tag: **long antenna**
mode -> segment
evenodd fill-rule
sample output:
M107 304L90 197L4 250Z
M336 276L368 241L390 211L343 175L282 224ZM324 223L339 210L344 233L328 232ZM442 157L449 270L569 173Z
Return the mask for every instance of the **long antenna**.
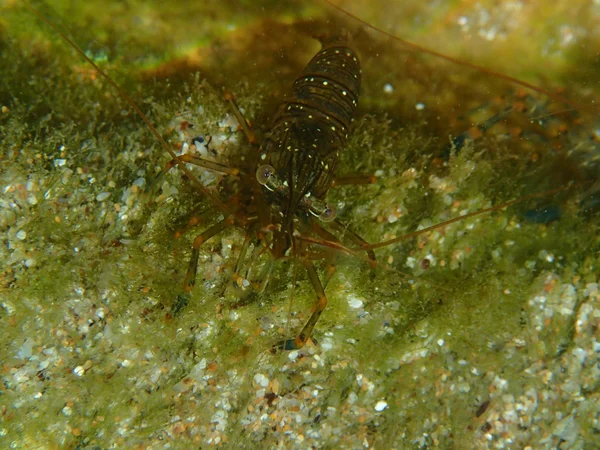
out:
M546 196L580 186L575 184L539 193L532 194L491 207L478 210L473 212L458 216L448 220L429 227L424 228L401 236L393 239L373 244L364 245L360 248L363 250L375 249L384 247L422 234L428 232L438 229L459 221L472 217L502 209L521 202L535 198Z
M20 1L36 16L56 32L65 41L105 79L129 105L143 121L154 136L160 143L170 156L182 170L202 192L205 195L225 214L230 213L229 208L205 187L202 183L185 165L177 155L170 147L132 98L111 78L72 40L54 24L45 17L36 9L24 0Z
M437 57L455 64L469 68L509 82L544 95L555 101L568 105L576 109L584 111L596 116L600 116L600 112L584 104L579 103L539 87L535 85L503 73L489 69L479 65L450 56L425 47L402 38L372 24L358 17L329 0L323 0L328 5L342 14L363 25L396 41L410 49Z

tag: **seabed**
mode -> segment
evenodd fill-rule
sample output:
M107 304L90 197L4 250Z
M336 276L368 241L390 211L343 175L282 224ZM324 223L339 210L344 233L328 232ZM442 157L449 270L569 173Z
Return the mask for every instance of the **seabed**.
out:
M309 36L345 27L356 32L363 68L361 111L338 172L378 175L374 185L336 188L330 194L342 220L369 242L381 242L464 214L556 188L564 189L444 227L377 251L379 266L371 271L364 256L336 255L336 273L325 288L330 303L315 330L316 343L297 351L271 353L271 345L296 333L308 317L315 294L301 269L279 261L267 289L246 305L233 307L239 296L230 279L244 233L231 229L202 246L197 286L189 297L181 295L193 237L219 218L207 211L196 231L174 238L193 212L207 210L210 204L177 169L157 178L168 157L124 100L54 33L19 2L2 2L0 69L0 332L0 447L5 448L372 448L542 448L583 449L600 447L600 317L598 211L592 197L598 173L596 140L597 116L559 113L565 107L484 74L406 50L397 44L344 18L321 2L261 2L150 5L146 2L36 6L70 36L130 94L175 150L193 151L191 137L213 137L208 148L200 143L194 147L232 165L250 149L222 97L223 87L232 92L259 135L267 130L270 116L293 80L320 45ZM407 38L546 87L564 86L566 94L589 105L598 97L596 54L600 6L540 2L449 4L442 10L405 2L365 7L362 1L343 4L357 15ZM523 103L530 111L516 112L473 142L442 157L452 138L507 107ZM219 177L197 168L193 171L206 185L214 184ZM531 107L551 114L531 118Z

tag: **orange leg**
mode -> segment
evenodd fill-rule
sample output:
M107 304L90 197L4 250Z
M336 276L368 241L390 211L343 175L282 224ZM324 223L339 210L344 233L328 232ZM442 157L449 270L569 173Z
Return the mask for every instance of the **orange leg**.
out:
M180 161L192 164L215 172L227 174L232 175L239 175L239 169L230 167L226 165L213 161L191 155L185 154L178 157ZM163 173L167 172L179 163L176 160L172 159L165 166Z
M243 276L239 274L241 268L250 244L252 240L254 233L252 227L247 230L244 241L242 247L239 252L234 271L233 276L233 280L234 286L239 287L246 288L243 284L245 280Z
M273 261L269 259L256 278L251 276L250 271L246 271L246 275L242 276L240 273L244 261L247 255L249 246L252 240L255 236L255 230L252 226L246 233L245 239L237 259L233 275L233 281L234 287L243 289L243 293L238 301L231 308L236 308L248 304L253 300L257 292L263 292L270 278L273 266ZM251 255L250 258L252 259L260 257L259 247L261 247L262 241L259 237L256 239L254 252L259 255Z
M195 284L199 255L199 249L202 244L209 239L224 230L228 225L227 219L223 219L206 230L201 234L196 237L193 243L192 254L187 272L184 281L184 289L186 293L190 293Z
M315 268L312 262L308 260L303 260L303 265L305 266L309 278L317 295L317 299L314 306L312 314L296 338L282 341L276 347L283 350L293 350L302 348L311 337L313 331L316 324L327 305L328 301L324 290Z
M195 211L189 218L184 228L182 228L175 231L174 236L177 240L178 239L185 234L191 229L196 227L212 214L214 214L214 208L210 207L200 212Z
M328 231L319 224L315 222L313 225L313 229L316 234L322 238L332 242L341 243L337 237ZM325 288L335 273L336 267L334 263L330 262L327 267L327 270L325 278L322 284ZM319 252L318 254L314 254L310 259L314 260L318 260L327 259L331 260L331 252L329 252L329 255L324 252Z
M362 248L366 247L370 244L366 241L359 235L353 231L337 219L335 219L331 224L334 228L343 233L347 233L349 238L358 245ZM373 249L368 249L364 251L366 251L369 261L371 268L374 269L377 263L375 255Z
M232 93L226 92L224 95L224 97L229 103L234 115L236 118L249 143L254 145L258 143L256 136L252 130L250 124L244 117L238 106Z

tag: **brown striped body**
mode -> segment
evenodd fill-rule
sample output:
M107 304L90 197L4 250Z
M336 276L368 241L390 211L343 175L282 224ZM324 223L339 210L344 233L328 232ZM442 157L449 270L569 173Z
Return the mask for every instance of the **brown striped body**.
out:
M313 57L293 84L292 94L280 107L273 120L271 129L260 148L259 164L270 164L275 170L279 178L285 182L288 189L275 195L273 199L281 204L283 214L290 219L301 207L302 198L310 197L323 199L333 182L340 153L344 149L357 106L360 87L360 66L355 52L349 47L347 37L341 36L323 42L323 48Z

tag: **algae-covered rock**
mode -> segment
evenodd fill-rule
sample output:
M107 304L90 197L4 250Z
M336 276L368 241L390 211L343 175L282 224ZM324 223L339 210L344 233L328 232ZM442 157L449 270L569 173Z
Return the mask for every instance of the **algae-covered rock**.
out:
M337 205L341 222L370 243L394 241L376 250L378 265L373 269L363 251L336 252L333 245L314 246L314 256L330 302L313 335L317 343L289 352L271 352L272 344L295 335L308 318L316 295L298 260L274 262L266 291L248 294L244 283L231 282L245 230L228 229L201 245L196 289L185 295L183 285L194 237L220 220L215 206L179 168L161 174L170 157L123 97L53 31L20 2L4 3L0 23L0 148L0 312L2 372L0 446L9 448L148 447L389 448L551 448L565 441L572 449L598 446L598 246L594 183L597 177L596 116L588 111L597 94L594 82L597 5L574 8L568 2L476 3L452 2L433 8L425 2L343 2L343 6L360 18L403 37L515 77L584 104L579 110L486 73L409 49L319 1L288 2L116 2L34 5L129 94L173 151L199 154L234 167L252 150L222 94L230 91L260 138L268 131L270 118L298 73L320 46L315 36L349 30L362 63L363 83L359 113L340 164L340 175L376 175L375 184L332 188L327 199ZM221 175L190 166L192 173L217 196L227 182ZM266 251L241 265L261 279L271 263ZM484 209L494 210L396 241L408 233ZM519 203L493 209L518 198Z

